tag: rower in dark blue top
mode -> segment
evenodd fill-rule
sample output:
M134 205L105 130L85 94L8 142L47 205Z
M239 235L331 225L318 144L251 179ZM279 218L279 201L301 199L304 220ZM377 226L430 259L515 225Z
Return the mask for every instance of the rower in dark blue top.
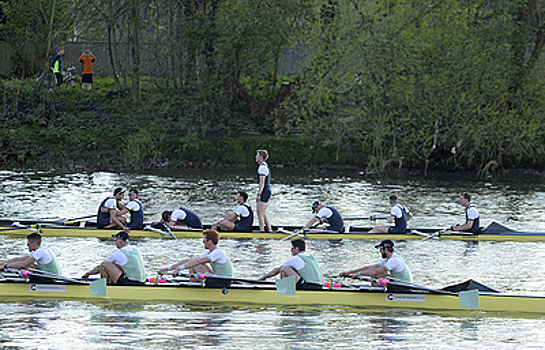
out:
M385 219L390 223L394 223L394 226L387 225L374 227L373 229L368 232L373 233L391 233L406 234L407 222L414 217L411 212L406 208L399 203L396 195L391 195L389 198L389 203L391 207L391 211L390 215Z
M310 220L303 228L303 230L307 230L307 232L315 233L324 232L326 229L328 233L340 233L344 232L344 221L340 213L334 207L325 205L320 203L317 201L312 204L312 212L316 213L315 217ZM324 223L328 223L330 226L321 226L315 227L309 230L308 229L318 222L321 224Z
M172 211L164 211L162 214L162 220L158 223L154 222L151 226L157 226L158 224L165 223L173 230L201 229L203 228L201 220L194 212L188 209L182 207L178 207Z
M233 212L227 213L225 217L220 221L212 225L212 229L216 230L240 232L252 232L252 228L254 219L254 215L250 205L246 202L248 198L248 194L242 191L238 192L236 200L239 207Z
M127 232L129 231L129 227L126 226L126 219L120 215L120 210L124 210L124 206L121 201L124 199L125 191L121 188L116 188L113 193L113 196L108 197L102 201L98 209L97 218L97 228L114 229L122 229Z
M455 225L451 226L451 231L461 231L470 232L476 234L480 233L480 216L478 211L476 207L471 204L471 195L467 192L463 192L460 196L459 202L465 207L466 220L463 225Z
M130 218L130 222L126 225L131 229L142 229L144 225L144 216L143 207L140 201L138 200L139 192L136 188L131 188L128 193L129 199L130 200L125 206L119 213L119 215L123 215L129 212Z

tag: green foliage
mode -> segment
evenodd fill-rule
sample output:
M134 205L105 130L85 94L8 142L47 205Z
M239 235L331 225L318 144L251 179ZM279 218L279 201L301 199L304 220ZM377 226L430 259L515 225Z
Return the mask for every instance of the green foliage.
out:
M460 2L453 0L438 2L414 1L403 2L324 2L319 11L320 16L312 27L314 50L296 95L284 105L283 114L288 116L286 126L277 129L284 135L294 131L316 136L320 144L335 147L338 154L349 152L364 155L357 161L371 170L382 171L394 167L429 167L452 169L484 169L493 163L503 166L519 164L515 159L542 167L543 141L530 135L543 133L536 126L544 121L543 106L544 87L529 74L523 90L513 87L513 75L522 68L513 64L516 52L510 51L511 36L521 35L509 12L499 5L482 6L481 2ZM533 124L519 121L527 119L537 122ZM524 8L525 2L516 3Z
M108 169L118 167L142 170L162 164L183 168L186 162L200 162L211 158L230 164L251 164L256 149L267 148L274 162L300 164L348 163L379 172L407 168L490 171L497 168L531 167L545 168L545 102L544 67L539 59L544 40L545 7L538 1L483 2L478 0L406 1L272 0L256 1L229 0L177 1L153 0L140 8L142 50L148 52L148 64L155 67L155 77L141 77L141 104L133 103L132 81L126 77L131 62L116 64L121 81L110 78L96 79L92 92L64 87L34 92L33 80L0 80L2 149L0 159L4 165L26 165L34 155L46 155L49 161L70 163L74 159L84 159L90 166ZM28 75L30 66L50 60L48 53L76 32L115 44L134 35L127 23L139 22L128 17L134 2L83 0L75 6L65 0L13 1L1 3L7 21L0 26L0 33L16 48L17 74ZM299 76L281 76L279 62L287 50L302 46L305 50L304 69Z

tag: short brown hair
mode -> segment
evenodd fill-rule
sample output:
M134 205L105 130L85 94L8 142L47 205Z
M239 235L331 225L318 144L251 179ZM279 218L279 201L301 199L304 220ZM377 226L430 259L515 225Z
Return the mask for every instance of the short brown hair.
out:
M471 194L467 192L464 192L460 195L469 201L470 203L471 199Z
M204 237L209 240L210 240L216 245L218 244L219 240L220 239L219 234L216 230L212 229L206 229L203 233L203 237Z
M27 240L36 242L39 245L41 245L42 236L39 234L34 232L26 236Z
M269 155L267 150L257 150L257 152L264 160L265 162L268 159Z

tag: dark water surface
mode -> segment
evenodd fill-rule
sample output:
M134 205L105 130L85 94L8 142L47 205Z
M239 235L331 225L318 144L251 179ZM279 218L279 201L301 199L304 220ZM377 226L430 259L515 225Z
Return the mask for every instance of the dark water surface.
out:
M0 348L80 349L170 349L174 348L245 349L329 349L336 348L391 349L539 349L545 347L544 318L483 317L477 313L450 315L394 310L374 310L324 307L307 309L269 308L152 303L95 303L71 301L2 301L0 307ZM479 208L484 226L494 220L516 229L545 231L544 201L545 197L545 180L539 177L525 177L483 181L466 176L446 175L429 179L412 178L408 176L392 179L365 178L357 174L313 173L290 173L273 168L273 195L268 212L273 223L301 225L311 218L310 205L316 199L336 206L345 217L389 213L387 197L394 192L415 215L411 227L444 227L464 221L463 209L457 202L459 192L467 190L474 194L474 204ZM49 172L20 172L2 171L0 175L0 216L7 218L51 219L72 218L95 213L101 200L117 187L139 187L147 221L157 219L161 212L181 205L193 209L208 224L235 207L235 195L238 190L248 191L255 209L256 182L254 173L207 172L169 176L105 173L58 174ZM545 244L537 242L487 242L423 241L397 242L397 249L410 266L416 283L438 287L472 278L506 292L545 294ZM254 278L289 258L289 243L277 241L243 240L225 240L220 243L233 260L235 275ZM327 279L333 279L340 270L377 262L379 257L373 246L377 242L347 241L308 241L308 250L315 254ZM65 275L78 277L116 249L111 243L95 239L51 238L44 243L56 254ZM200 255L203 242L195 240L149 240L136 243L143 255L150 277L156 269L179 259ZM12 257L26 253L25 240L0 236L0 257Z

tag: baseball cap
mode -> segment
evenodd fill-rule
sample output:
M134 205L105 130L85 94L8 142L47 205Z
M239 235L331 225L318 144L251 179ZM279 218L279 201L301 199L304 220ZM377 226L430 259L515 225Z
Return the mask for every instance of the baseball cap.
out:
M125 240L123 241L129 240L129 235L128 233L124 231L121 231L116 234L112 235L113 238L120 239Z
M312 204L311 209L312 207L312 212L314 213L316 212L316 208L320 205L319 201L316 201Z
M384 240L379 244L374 247L376 248L393 248L394 246L394 242L388 239L389 240Z

